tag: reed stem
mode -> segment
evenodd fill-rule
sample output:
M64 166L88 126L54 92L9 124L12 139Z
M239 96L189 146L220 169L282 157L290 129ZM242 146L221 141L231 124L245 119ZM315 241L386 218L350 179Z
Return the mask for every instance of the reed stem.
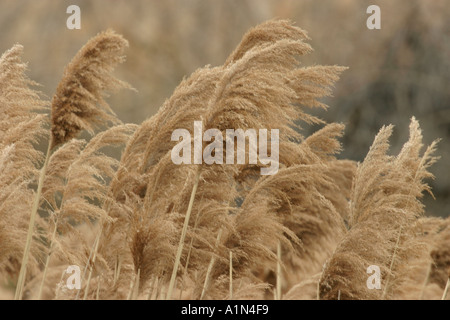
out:
M39 206L44 180L46 174L51 152L52 141L49 141L49 143L44 162L43 166L40 171L38 185L31 212L26 242L19 275L15 293L15 300L22 300L24 287L26 278L27 268L28 263L29 259L30 251L34 229L35 222Z
M170 281L166 297L167 300L170 300L172 298L172 294L174 287L176 276L179 266L183 249L188 226L190 217L192 210L194 201L198 186L201 172L201 168L198 168L190 198L188 208L186 213L183 227L182 232L179 243L174 264Z

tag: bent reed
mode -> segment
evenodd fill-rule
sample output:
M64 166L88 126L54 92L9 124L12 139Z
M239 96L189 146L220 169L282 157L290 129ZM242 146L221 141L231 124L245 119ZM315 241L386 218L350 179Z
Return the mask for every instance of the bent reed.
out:
M201 68L183 80L156 114L139 125L122 124L106 101L107 95L120 88L133 89L130 85L112 76L114 68L125 61L124 52L129 42L110 29L90 39L67 66L51 101L46 100L26 75L26 65L21 59L23 48L17 44L0 57L0 299L362 299L449 299L450 245L450 219L429 218L421 201L424 192L432 193L425 180L433 177L428 169L436 160L437 140L423 151L422 133L418 121L411 118L410 137L397 156L387 154L393 126L382 127L362 163L338 158L345 126L337 123L328 124L307 112L309 108L328 108L319 99L331 95L333 85L346 68L338 66L300 66L298 58L312 51L307 33L286 20L271 20L252 28L222 66ZM225 136L226 130L279 130L279 171L269 176L259 174L266 164L249 160L250 150L245 151L245 161L231 164L174 164L170 155L177 142L170 140L175 129L184 129L194 136L192 123L202 121L203 132L215 128ZM369 290L367 267L377 265L381 271L381 290ZM81 269L79 290L67 288L68 266L77 266ZM302 136L301 121L310 124L320 124L324 127L308 137ZM122 157L116 159L104 153L107 147L119 148ZM91 135L87 141L79 137L83 130ZM44 154L37 146L45 142L48 147Z

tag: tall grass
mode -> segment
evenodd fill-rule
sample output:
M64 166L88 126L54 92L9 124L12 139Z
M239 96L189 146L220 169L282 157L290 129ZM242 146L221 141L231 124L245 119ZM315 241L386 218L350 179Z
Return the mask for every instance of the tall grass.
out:
M25 76L25 66L20 59L22 48L16 45L0 59L0 104L3 112L0 121L0 242L0 277L15 283L16 299L328 299L360 299L445 298L448 290L449 246L449 220L427 218L420 200L424 191L432 193L425 180L433 177L427 169L435 162L436 141L423 151L422 133L417 119L411 119L410 138L396 157L387 153L393 126L382 127L362 164L338 158L345 126L337 123L328 124L307 112L311 108L328 108L319 99L331 95L331 88L345 68L337 66L300 66L299 59L312 51L307 33L286 20L271 20L252 28L222 66L201 68L182 81L156 115L138 125L122 124L105 100L106 94L116 89L132 87L112 75L113 68L125 60L123 54L129 42L111 30L98 34L83 47L68 65L51 101L47 101L30 87L35 84ZM171 133L183 127L193 134L193 121L203 121L204 129L279 129L279 171L273 176L260 176L263 162L228 165L175 165L171 160ZM82 269L82 289L70 291L65 285L65 268L75 264ZM383 290L370 291L366 286L367 269L371 264L381 267ZM301 123L322 124L322 128L308 137L302 135ZM121 148L120 161L105 154L108 147ZM36 145L44 138L49 147L46 155L38 151ZM79 137L84 130L92 136L88 142Z

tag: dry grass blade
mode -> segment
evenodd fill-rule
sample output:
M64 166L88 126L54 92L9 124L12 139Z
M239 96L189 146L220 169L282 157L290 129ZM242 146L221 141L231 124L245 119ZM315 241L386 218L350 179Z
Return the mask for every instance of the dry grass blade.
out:
M178 270L182 252L183 250L186 233L190 218L195 197L199 183L201 172L198 168L196 175L190 198L188 208L185 217L185 219L181 235L180 236L180 241L178 247L176 256L168 289L167 296L168 300L172 299L172 295Z
M49 159L48 155L50 152L50 144L49 146L46 158L42 169L41 170L39 175L38 186L32 208L31 213L24 252L24 253L21 265L21 269L18 280L15 297L15 300L21 300L23 295L23 291L27 272L27 268L31 246L32 239L34 231L35 223L40 200L41 193L44 179Z
M447 296L450 286L450 275L447 281L446 286L444 290L443 297L442 295L442 300L445 300Z
M211 273L212 270L216 259L215 254L213 251L212 255L206 274L204 283L202 291L200 298L200 300L204 300L203 299L209 286L210 279ZM217 247L220 241L220 239L222 235L223 230L221 228L217 236L215 247Z
M281 250L281 242L278 242L277 249L277 261L276 280L276 291L275 300L281 300L282 298L282 272L281 261L282 257Z
M230 255L229 276L229 300L232 300L233 298L233 255L231 250L229 254Z

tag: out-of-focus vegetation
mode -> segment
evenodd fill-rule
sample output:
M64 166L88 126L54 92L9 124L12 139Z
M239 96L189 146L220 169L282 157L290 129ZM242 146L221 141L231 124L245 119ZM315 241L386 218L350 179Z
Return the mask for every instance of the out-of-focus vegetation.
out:
M333 97L325 101L331 106L328 111L319 115L328 121L343 122L346 126L343 157L361 161L381 125L392 123L397 127L391 141L395 152L406 140L411 116L416 116L425 134L425 145L438 137L442 138L439 148L441 159L431 170L437 177L431 184L437 200L425 197L428 214L447 216L450 212L450 38L450 0L410 0L388 1L334 0L309 0L155 0L111 1L1 0L0 5L0 52L4 52L16 42L25 46L25 60L29 62L29 77L44 86L40 89L49 96L54 92L68 59L93 35L110 27L129 40L130 48L127 52L127 62L118 69L117 76L132 84L139 92L120 92L108 100L122 121L138 123L154 114L184 76L207 64L216 65L221 64L241 39L242 34L252 26L271 18L289 18L308 32L315 52L300 60L304 65L319 64L337 64L349 67L336 86ZM82 13L82 30L68 30L66 26L66 8L73 3L79 5ZM382 16L381 30L367 30L366 25L366 8L371 4L380 5ZM318 129L305 126L305 130L312 131Z

